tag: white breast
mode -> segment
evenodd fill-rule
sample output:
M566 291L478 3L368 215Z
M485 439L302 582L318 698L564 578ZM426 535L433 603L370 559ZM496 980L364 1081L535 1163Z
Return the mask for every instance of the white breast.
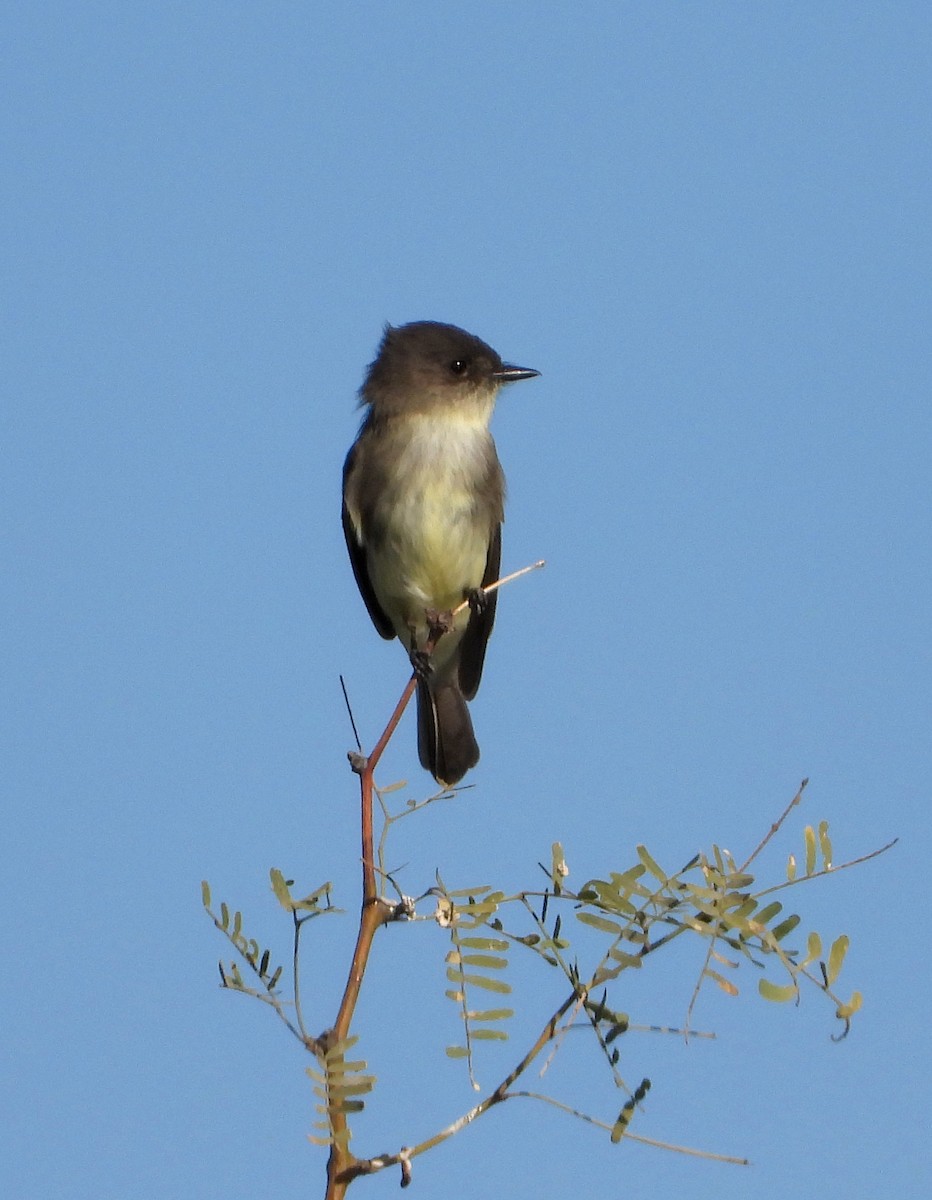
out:
M369 562L371 579L381 603L397 625L424 627L424 609L448 610L461 603L465 590L481 586L487 558L490 531L487 518L475 510L476 487L486 484L490 438L486 413L473 414L453 421L447 414L440 420L426 416L412 417L398 455L399 485L387 500L392 514L386 539ZM457 626L464 626L469 614L464 614Z

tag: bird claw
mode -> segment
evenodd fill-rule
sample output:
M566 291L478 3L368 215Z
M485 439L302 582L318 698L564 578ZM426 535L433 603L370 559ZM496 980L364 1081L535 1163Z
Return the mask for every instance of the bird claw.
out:
M484 588L475 588L467 590L465 597L472 614L478 617L482 615L488 608L490 601L490 594Z
M429 652L415 648L409 652L410 663L414 672L420 680L426 682L433 669L431 665Z

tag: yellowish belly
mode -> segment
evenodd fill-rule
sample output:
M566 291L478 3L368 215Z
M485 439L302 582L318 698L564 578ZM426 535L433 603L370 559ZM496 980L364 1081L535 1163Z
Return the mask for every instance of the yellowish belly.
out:
M383 541L370 557L370 574L378 599L402 636L405 629L416 628L421 642L425 609L449 610L460 604L468 590L482 586L492 528L484 505L476 506L476 489L482 481L471 468L476 459L474 452L479 437L488 437L486 431L465 431L456 436L445 430L442 437L428 430L421 439L412 439L400 461L399 478L404 481L388 500L391 514ZM469 616L467 611L457 620L457 628L464 628Z

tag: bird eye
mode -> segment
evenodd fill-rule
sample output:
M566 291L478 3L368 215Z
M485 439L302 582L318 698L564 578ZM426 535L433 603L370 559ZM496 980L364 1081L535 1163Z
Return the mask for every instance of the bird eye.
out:
M466 373L469 365L468 360L458 359L452 361L450 364L450 370L456 375L460 376Z

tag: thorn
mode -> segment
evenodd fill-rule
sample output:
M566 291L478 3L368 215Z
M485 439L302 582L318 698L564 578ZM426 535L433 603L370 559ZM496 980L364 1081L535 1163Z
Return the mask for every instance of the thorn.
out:
M359 775L363 775L368 763L368 757L355 751L348 751L347 756L352 771Z

